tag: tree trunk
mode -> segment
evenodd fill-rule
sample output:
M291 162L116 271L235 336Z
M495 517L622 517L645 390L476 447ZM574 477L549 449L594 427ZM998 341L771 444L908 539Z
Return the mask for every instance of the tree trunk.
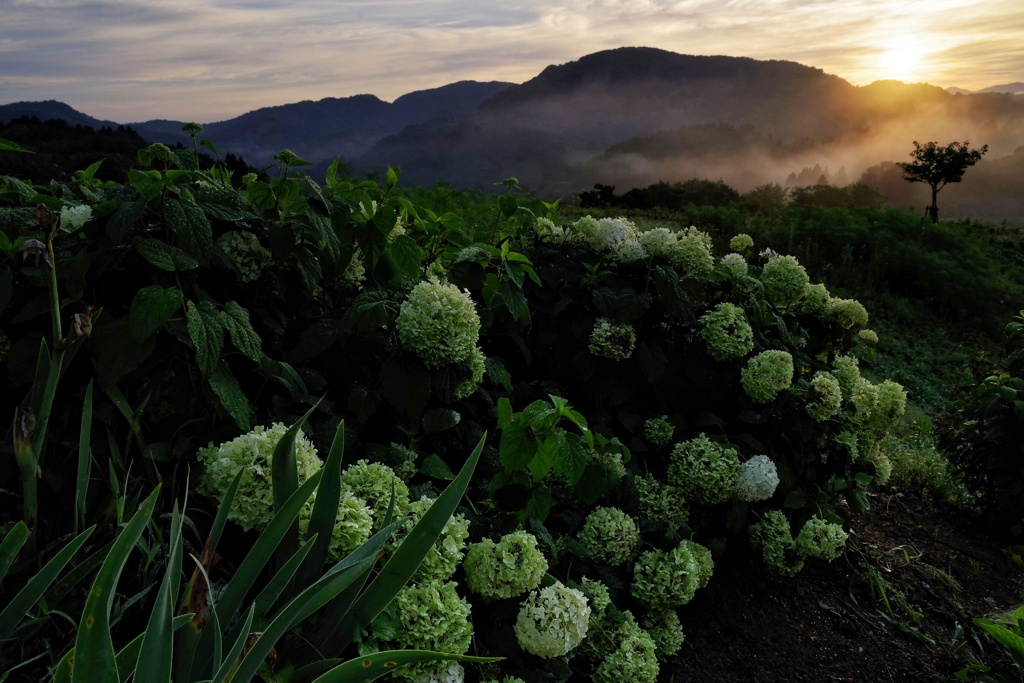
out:
M938 221L938 214L937 199L938 189L933 186L932 189L932 199L931 204L928 208L928 213L930 217L933 224L936 224Z

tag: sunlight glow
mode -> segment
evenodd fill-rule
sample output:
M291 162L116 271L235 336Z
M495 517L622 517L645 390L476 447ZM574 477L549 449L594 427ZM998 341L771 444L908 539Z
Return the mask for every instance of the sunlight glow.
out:
M909 82L919 80L921 71L923 51L917 44L905 43L900 45L891 47L880 53L878 59L878 68L879 72L878 79L891 79Z

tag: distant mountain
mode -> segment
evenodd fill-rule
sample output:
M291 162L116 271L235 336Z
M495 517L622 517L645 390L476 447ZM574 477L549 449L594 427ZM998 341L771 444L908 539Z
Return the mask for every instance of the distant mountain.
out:
M992 86L983 89L977 92L986 93L999 93L1024 94L1024 82L1014 82L1014 83Z
M37 118L41 121L50 120L61 120L72 126L79 125L91 127L98 130L103 127L117 128L119 124L114 122L96 119L74 109L65 103L53 100L37 102L19 102L0 106L0 124L5 124L12 120L26 116Z
M232 152L255 166L268 166L273 153L287 147L315 165L308 169L314 177L338 156L358 173L381 172L389 165L403 169L402 184L428 186L441 179L457 186L493 190L507 177L516 176L524 187L550 196L575 195L599 182L625 189L694 178L720 179L742 191L792 178L884 179L886 191L909 185L893 174L894 162L907 160L913 141L965 141L990 147L988 155L968 177L990 177L980 167L1024 148L1024 98L1013 94L1021 83L997 86L978 93L954 93L932 85L882 81L859 87L819 69L787 61L767 61L724 56L691 56L656 49L633 47L598 52L561 65L552 65L522 84L466 82L410 93L390 103L369 95L301 102L256 110L230 120L207 124L203 134L224 154ZM147 140L188 142L177 121L150 121L131 125ZM1024 175L998 181L1000 190L1024 198ZM966 184L943 191L950 206ZM43 103L50 112L60 103ZM916 206L916 197L900 199Z

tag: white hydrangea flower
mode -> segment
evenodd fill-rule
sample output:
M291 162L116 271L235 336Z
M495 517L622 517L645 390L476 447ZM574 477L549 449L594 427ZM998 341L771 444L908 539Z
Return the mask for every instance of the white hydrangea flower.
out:
M741 254L735 253L728 253L723 256L720 261L724 267L736 274L746 274L748 270L748 264L746 260Z
M740 474L737 480L735 490L736 496L740 501L753 502L767 500L773 495L779 483L779 478L776 465L767 455L757 455L742 464Z
M73 231L82 227L92 216L92 208L88 205L79 205L71 207L62 207L60 224L62 229L69 231Z
M458 662L452 662L447 669L439 673L435 672L417 679L415 683L463 683L464 679L464 667Z
M415 285L401 306L396 325L400 342L419 356L428 367L434 368L468 359L475 350L481 326L480 318L468 291L461 291L453 285L441 282L435 277Z
M532 591L520 608L514 628L520 647L527 652L543 658L561 657L567 654L581 643L587 634L590 612L587 598L581 591L570 588L557 581L553 584L538 591Z

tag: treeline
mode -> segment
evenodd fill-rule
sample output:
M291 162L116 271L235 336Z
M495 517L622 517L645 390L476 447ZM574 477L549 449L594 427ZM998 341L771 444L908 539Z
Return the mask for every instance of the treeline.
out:
M682 182L668 183L663 181L641 188L633 188L620 195L615 195L615 185L594 184L594 189L580 193L579 198L581 208L617 208L631 210L646 210L659 209L672 212L682 211L690 207L722 207L739 205L753 212L768 209L780 209L788 205L808 207L813 206L832 208L882 208L886 203L886 197L873 187L864 183L857 183L841 187L825 183L787 188L774 184L763 185L744 195L721 180L692 179Z
M129 126L103 127L97 130L90 126L71 125L61 119L41 120L37 117L24 116L0 124L0 138L8 140L30 150L32 154L0 154L0 176L6 175L39 184L46 184L52 180L67 181L78 171L86 168L98 160L103 162L95 175L97 179L124 183L129 170L138 164L137 153L149 143ZM241 158L229 153L219 163L234 173L233 177L238 179L247 172L257 172ZM201 165L207 168L217 161L206 155L201 155Z

